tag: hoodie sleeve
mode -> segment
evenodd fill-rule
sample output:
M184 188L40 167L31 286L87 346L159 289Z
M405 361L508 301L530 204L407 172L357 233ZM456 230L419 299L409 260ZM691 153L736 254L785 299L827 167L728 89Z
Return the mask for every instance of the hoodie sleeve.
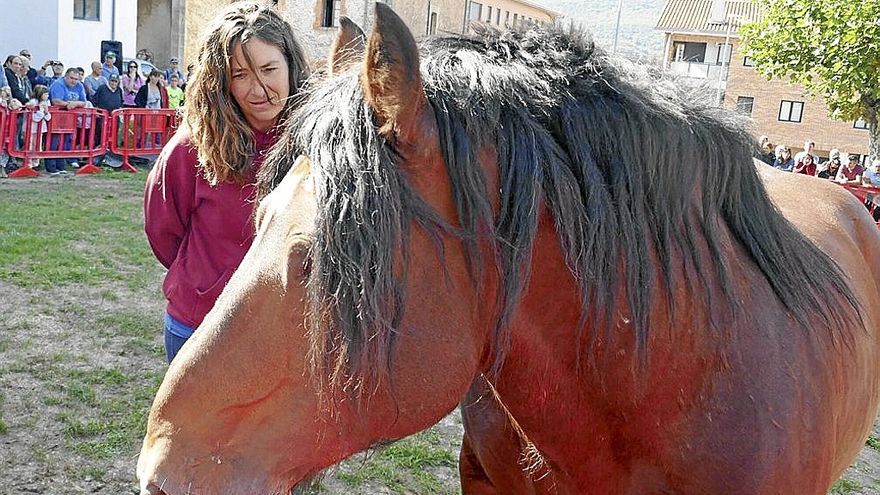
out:
M160 155L149 175L146 182L144 202L145 233L156 258L168 269L176 258L181 244L188 233L190 219L195 207L195 191L198 175L196 151L188 145L188 140L181 138L182 133L178 133Z

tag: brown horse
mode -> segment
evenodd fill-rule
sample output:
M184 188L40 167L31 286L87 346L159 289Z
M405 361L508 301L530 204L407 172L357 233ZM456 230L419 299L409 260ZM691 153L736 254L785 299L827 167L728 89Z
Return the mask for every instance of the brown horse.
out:
M608 58L582 36L538 29L428 40L420 51L401 19L379 2L375 27L366 43L347 21L330 60L329 77L314 86L263 170L256 241L212 311L171 365L151 410L137 471L144 494L282 494L353 453L427 429L460 403L466 431L460 460L461 480L465 494L824 494L862 447L878 409L880 294L880 234L862 206L844 190L816 179L778 172L752 163L753 141L732 114L708 106L652 71Z

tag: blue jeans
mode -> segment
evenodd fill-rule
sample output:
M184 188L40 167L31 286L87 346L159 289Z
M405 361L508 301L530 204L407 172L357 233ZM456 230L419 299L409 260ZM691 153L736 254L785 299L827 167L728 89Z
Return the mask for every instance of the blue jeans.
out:
M166 313L164 319L164 335L166 358L169 364L170 364L183 345L192 334L194 330L170 315Z
M65 164L74 162L76 160L69 158L47 158L45 161L45 169L47 173L66 170ZM60 140L58 135L52 135L50 147L49 149L53 151L61 149L66 151L72 149L72 140L73 136L69 134L63 134L63 147L59 149L59 142Z

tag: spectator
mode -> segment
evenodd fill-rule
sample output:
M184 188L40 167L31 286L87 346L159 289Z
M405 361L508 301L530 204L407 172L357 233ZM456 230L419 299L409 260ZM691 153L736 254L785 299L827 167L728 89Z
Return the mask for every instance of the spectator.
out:
M65 74L64 65L61 61L55 60L51 64L52 75L48 79L50 90L52 84L59 80L63 79Z
M37 85L34 89L33 99L29 102L30 106L34 108L32 115L32 120L29 131L30 135L28 150L32 151L44 151L43 143L45 135L48 130L48 123L52 117L50 110L50 100L49 89L43 85ZM40 160L32 157L29 161L30 168L37 168Z
M3 90L5 88L11 89L6 74L5 67L4 70L0 70L0 90Z
M114 74L119 76L119 69L115 66L116 60L116 54L112 51L107 51L104 56L104 63L101 67L102 75L105 79L109 81L109 76Z
M111 75L108 80L107 84L98 88L93 99L93 103L95 107L105 110L109 113L123 107L123 100L122 91L120 88L120 77L117 75ZM97 162L105 162L115 168L122 165L120 161L116 166L117 161L110 162L105 156L95 158ZM99 119L96 129L96 134L101 136L102 128L102 123ZM114 140L117 136L111 136ZM120 125L120 130L124 127Z
M795 161L793 172L796 173L814 176L816 175L817 167L816 161L814 159L814 155L808 153L801 156L801 162Z
M880 187L880 159L875 159L869 167L865 171L862 178L864 186L873 187Z
M836 178L836 182L845 185L861 185L862 181L862 175L864 171L863 167L859 163L859 156L855 154L849 154L847 162L838 172Z
M103 66L98 62L92 62L91 65L92 72L88 76L84 78L83 82L88 100L93 101L94 95L100 87L107 84L108 82L107 78L103 76Z
M51 104L69 110L85 107L87 102L84 88L80 80L79 72L74 68L69 68L63 78L56 80L49 89ZM68 159L57 158L55 159L46 159L46 172L52 175L67 174L65 163ZM63 150L70 150L72 145L72 134L63 134ZM51 140L50 150L59 150L60 135L52 135ZM71 159L71 163L76 161Z
M28 49L21 49L19 55L22 60L22 62L27 64L27 77L33 89L39 84L45 84L46 81L44 77L39 74L38 70L33 67L32 55Z
M162 74L158 69L153 69L148 76L147 84L144 84L139 90L135 98L135 106L142 108L148 108L155 109L168 108L168 94L160 80Z
M770 140L768 136L761 136L759 140L759 153L757 158L767 164L772 166L776 158L774 151L774 147Z
M27 100L26 106L31 106L27 103L31 100L33 96L33 86L27 76L28 72L30 68L28 59L20 56L21 65L18 73L20 77L21 82L24 89L24 96Z
M176 109L182 106L184 96L184 92L179 86L180 80L177 75L171 75L169 86L166 89L168 96L168 108Z
M835 180L837 174L841 166L840 159L840 152L836 149L832 149L829 154L830 159L826 162L818 166L817 177L831 180Z
M191 80L194 74L194 70L195 68L194 64L189 64L187 67L187 73L185 78L186 79L182 81L181 87L184 91L185 93L186 89L187 83Z
M254 2L237 2L226 8L211 25L199 50L199 58L204 63L189 84L186 107L187 124L178 131L163 151L147 179L145 195L145 231L154 253L160 262L169 269L164 285L169 303L165 317L165 338L166 356L169 363L201 322L253 241L254 185L256 174L268 149L279 138L278 128L295 107L297 94L308 76L308 65L289 25L270 7Z
M803 157L808 154L812 155L812 163L816 165L819 161L819 157L813 153L815 146L815 142L809 139L805 141L803 150L795 155L794 159L795 165L803 161Z
M139 71L138 63L135 61L130 61L127 67L127 72L121 77L123 96L124 107L136 107L135 98L138 92L144 83Z
M777 148L781 148L776 159L772 165L774 167L783 171L790 172L793 170L794 164L794 160L791 155L791 151L789 147L780 145L781 146Z
M180 70L179 65L179 60L176 56L170 59L170 67L166 68L164 72L165 80L170 82L172 76L177 75L181 82L185 82L186 78L182 71Z
M26 87L20 74L22 64L20 56L11 55L6 59L5 66L5 75L11 90L11 96L22 104L25 104L29 99L26 94Z

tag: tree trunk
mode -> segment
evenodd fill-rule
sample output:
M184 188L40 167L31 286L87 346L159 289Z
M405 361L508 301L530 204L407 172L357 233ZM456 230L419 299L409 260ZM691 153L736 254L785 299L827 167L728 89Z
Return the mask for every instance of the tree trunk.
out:
M869 124L869 144L868 149L871 162L876 159L880 158L880 126L876 120Z

